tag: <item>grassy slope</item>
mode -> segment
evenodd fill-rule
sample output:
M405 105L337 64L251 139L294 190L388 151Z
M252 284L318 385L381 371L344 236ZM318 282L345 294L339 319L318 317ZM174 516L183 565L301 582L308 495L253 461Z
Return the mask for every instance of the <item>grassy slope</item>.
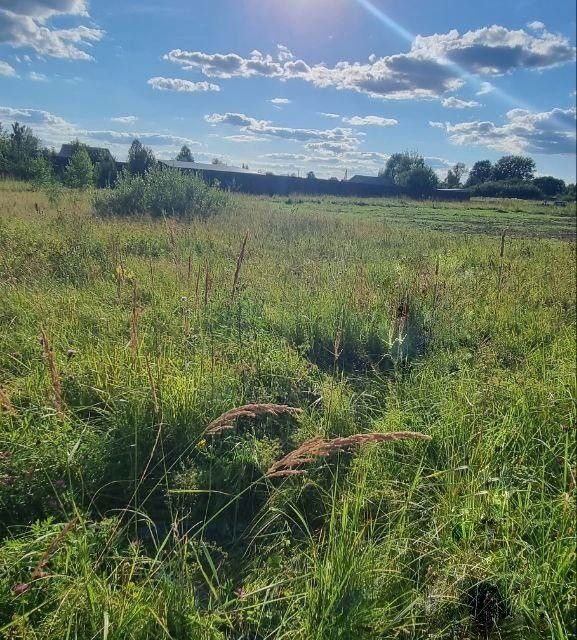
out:
M89 218L86 198L70 195L54 210L41 194L7 183L0 188L0 378L5 408L0 414L0 635L9 638L349 638L471 638L477 636L566 639L574 633L575 363L575 244L545 237L570 235L575 218L529 205L526 211L497 212L482 204L433 206L397 202L235 198L229 212L204 223L100 221ZM269 482L261 477L271 463L312 435L346 435L364 431L417 430L433 436L432 442L370 445L354 455L311 465L308 476ZM224 411L247 402L282 402L305 409L300 417L240 421L236 429L210 441L202 436L207 423ZM51 340L62 388L65 417L57 417L48 367L37 340L42 326ZM236 299L230 299L237 256L245 231L250 235ZM397 341L399 304L409 305L408 332L401 346ZM500 260L501 215L514 235ZM523 205L499 204L496 209L523 209Z

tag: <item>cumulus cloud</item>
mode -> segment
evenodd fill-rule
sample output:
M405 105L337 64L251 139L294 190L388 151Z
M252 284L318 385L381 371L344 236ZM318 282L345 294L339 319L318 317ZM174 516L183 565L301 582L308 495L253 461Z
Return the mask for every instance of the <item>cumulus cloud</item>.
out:
M8 63L4 61L0 60L0 76L10 77L14 77L18 74L16 74L16 70Z
M110 117L111 122L113 122L121 124L133 124L137 122L138 118L137 116L132 115L128 115L124 116Z
M234 53L222 54L174 49L163 57L187 70L201 71L207 77L225 78L262 76L287 80L297 78L322 88L327 87L364 93L374 97L393 99L436 99L461 87L467 73L486 75L499 75L519 69L539 70L553 67L575 60L575 49L564 35L549 33L545 29L531 33L521 30L510 30L498 24L462 34L456 30L428 36L417 36L408 52L382 57L371 55L367 63L341 61L332 67L322 64L312 64L281 53L276 59L255 49L247 58Z
M532 30L538 31L545 30L546 27L544 23L540 21L533 21L528 23L527 22L527 27Z
M390 118L384 118L380 116L369 115L367 116L362 116L344 117L342 121L347 124L354 126L375 126L388 127L398 125L398 120Z
M448 108L461 109L472 108L481 106L481 103L473 100L467 101L452 96L442 100L442 106Z
M16 48L30 48L40 55L58 58L78 60L89 60L93 57L83 49L104 38L104 31L82 25L66 29L53 29L46 22L54 16L65 15L87 16L85 0L0 0L0 44L6 44Z
M216 92L220 91L220 86L212 83L204 82L193 82L188 80L176 78L154 77L148 80L147 82L154 90L191 93L198 92Z
M321 130L315 129L280 127L267 120L258 120L241 113L226 113L222 114L214 113L205 116L205 122L214 125L229 125L239 127L244 133L248 133L302 142L327 142L347 144L351 148L357 148L359 140L350 128L338 128Z
M476 121L453 124L449 123L430 123L433 127L444 128L449 135L449 141L455 145L476 146L483 146L494 149L514 153L529 153L555 155L567 155L575 153L576 143L576 108L565 109L555 108L550 111L537 113L522 109L514 109L506 114L507 122L501 126L490 121Z

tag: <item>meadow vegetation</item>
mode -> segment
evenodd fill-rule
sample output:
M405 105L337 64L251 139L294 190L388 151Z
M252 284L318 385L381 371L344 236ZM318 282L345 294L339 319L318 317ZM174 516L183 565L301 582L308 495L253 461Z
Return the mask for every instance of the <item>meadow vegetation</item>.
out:
M8 639L112 639L301 640L509 638L574 638L575 570L575 206L563 210L509 202L455 204L229 196L204 215L176 221L162 205L154 217L109 215L124 192L121 182L114 193L68 190L47 194L23 183L0 182L0 637Z

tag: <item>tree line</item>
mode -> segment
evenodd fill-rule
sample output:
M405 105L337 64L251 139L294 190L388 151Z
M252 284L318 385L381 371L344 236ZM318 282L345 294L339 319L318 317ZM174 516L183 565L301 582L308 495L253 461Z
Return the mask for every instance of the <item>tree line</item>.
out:
M435 171L427 165L423 156L416 152L407 151L391 154L384 168L378 174L384 184L397 187L405 193L416 198L424 198L431 195L439 188L465 188L474 196L537 199L564 197L575 198L575 184L566 185L563 180L550 176L535 177L535 161L528 156L512 155L504 156L494 163L489 160L476 161L469 172L461 161L450 168L444 181L440 180ZM108 151L93 149L76 140L70 143L70 158L64 167L59 165L55 151L43 147L40 140L29 127L16 122L7 130L0 125L0 175L29 180L39 184L59 182L69 187L83 189L93 186L110 187L116 184L118 177L118 164ZM157 162L152 150L135 138L130 147L126 167L128 174L142 176L155 167ZM194 163L194 158L189 147L184 144L175 159ZM312 171L307 174L308 179L316 179ZM221 164L216 157L212 164Z
M445 180L441 181L432 168L427 165L424 158L418 152L393 153L379 174L385 183L398 186L410 195L417 197L425 197L433 193L438 188L466 188L473 196L486 197L505 197L531 199L542 199L564 196L575 198L575 184L566 185L563 180L550 176L535 177L536 167L532 157L517 155L505 155L494 163L489 160L476 161L468 173L464 163L460 162L448 170Z

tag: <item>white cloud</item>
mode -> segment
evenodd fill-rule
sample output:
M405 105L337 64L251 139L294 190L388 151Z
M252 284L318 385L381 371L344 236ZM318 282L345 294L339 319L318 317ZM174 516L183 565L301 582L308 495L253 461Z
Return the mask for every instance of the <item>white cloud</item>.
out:
M15 69L8 63L4 61L0 60L0 76L11 77L16 77L17 74Z
M302 60L281 56L277 60L256 50L246 58L234 53L223 54L175 49L164 56L166 60L179 65L186 70L199 71L208 77L224 78L261 76L286 80L298 78L322 88L328 87L365 93L373 97L392 99L437 99L450 91L455 91L463 85L465 74L499 75L518 69L546 69L575 60L575 49L564 35L548 33L545 29L535 34L494 25L461 34L456 30L429 36L417 36L408 52L379 58L372 55L367 63L341 61L332 67L322 64L311 65Z
M287 105L292 103L292 100L285 98L274 98L270 100L269 101L269 102L275 105Z
M433 128L445 129L445 123L437 121L429 121L429 126Z
M319 116L320 115L327 118L334 119L340 119L341 117L339 114L323 112L319 112Z
M48 82L49 78L44 74L33 71L32 71L28 74L28 78L33 81L38 82Z
M239 143L245 143L264 142L269 140L266 138L248 134L239 134L237 135L224 136L222 139L230 142Z
M284 62L293 60L294 56L290 50L284 45L278 43L277 48L277 57L279 61Z
M82 25L66 29L53 29L46 23L54 16L67 15L88 17L85 0L0 0L0 44L6 44L16 48L30 48L40 55L58 58L78 60L90 60L94 58L83 49L104 38L104 31Z
M540 21L534 21L527 23L527 27L532 30L536 31L540 31L545 30L546 27L544 23Z
M472 108L481 106L481 103L473 100L469 101L462 100L453 96L451 96L442 100L442 106L448 108L461 109Z
M476 93L477 97L478 96L486 95L494 91L494 86L489 82L482 82L479 89Z
M458 124L431 122L431 126L445 129L449 135L449 141L455 145L482 146L512 153L529 153L553 155L568 155L575 154L576 142L576 108L564 109L556 108L546 112L532 112L522 109L513 109L506 114L507 122L500 126L490 121L479 121L456 123Z
M282 127L277 126L266 120L258 120L241 113L227 113L221 114L216 113L205 116L205 121L210 124L215 125L223 124L240 127L243 133L247 133L303 142L328 142L345 144L352 148L357 148L359 140L350 128L338 128L321 130L313 129Z
M183 92L187 93L202 92L216 92L220 91L219 85L206 82L193 82L188 80L175 78L154 77L149 79L147 82L153 89L163 91Z
M388 127L398 125L398 120L390 118L384 118L380 116L369 115L367 116L363 116L343 117L342 121L347 124L354 126L375 126Z
M133 124L137 122L138 118L137 116L132 115L128 115L124 116L110 117L111 122L113 122L123 124Z

